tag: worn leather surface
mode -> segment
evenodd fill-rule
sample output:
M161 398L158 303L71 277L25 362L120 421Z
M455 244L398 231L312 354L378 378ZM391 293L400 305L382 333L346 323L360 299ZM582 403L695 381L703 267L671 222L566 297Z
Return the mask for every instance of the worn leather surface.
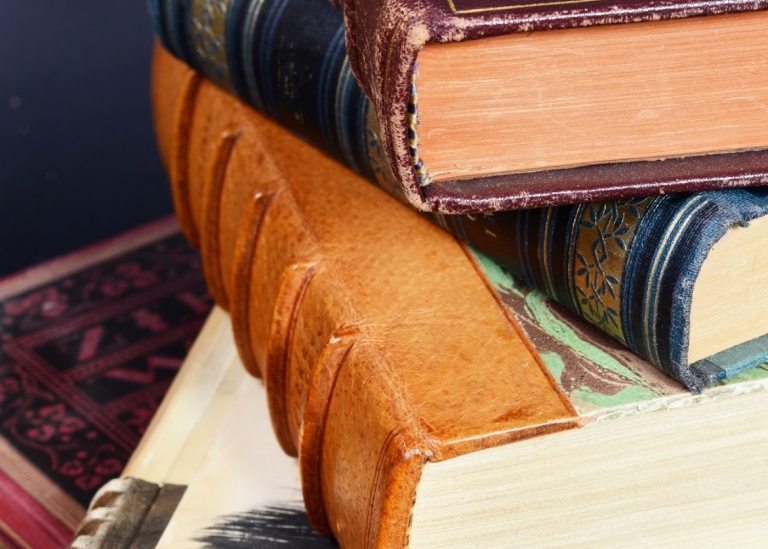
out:
M194 98L202 79L200 75L181 66L168 56L156 56L152 68L152 81L156 82L162 78L167 84L161 89L156 86L152 87L153 116L161 158L173 184L172 191L175 212L180 222L183 233L192 244L199 245L199 238L196 224L191 218L191 212L187 189L187 140L181 137L188 134L191 117L190 101Z
M759 152L758 165L742 166L744 160L755 163L755 154L733 158L728 155L713 155L704 161L631 162L615 167L599 166L487 177L474 181L442 181L422 188L418 184L408 144L407 113L412 73L418 54L425 44L479 39L513 33L597 25L623 24L760 10L768 8L767 1L721 0L602 0L528 2L524 0L334 0L343 12L348 53L352 70L365 93L372 101L380 127L384 151L409 200L422 209L450 213L468 213L526 208L664 193L693 191L707 188L764 184L768 182L768 151Z
M153 82L158 137L172 176L177 203L187 234L198 235L213 293L231 311L239 350L247 369L265 379L273 425L284 451L299 457L305 501L312 524L322 533L335 536L343 548L406 547L410 512L423 464L577 425L576 414L543 365L502 309L456 240L359 177L208 82L201 82L181 63L157 47ZM182 151L187 159L174 160Z

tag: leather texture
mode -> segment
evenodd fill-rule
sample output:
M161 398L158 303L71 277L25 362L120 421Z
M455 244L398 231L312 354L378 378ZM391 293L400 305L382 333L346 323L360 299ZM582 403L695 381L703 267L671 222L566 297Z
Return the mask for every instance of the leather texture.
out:
M318 531L336 538L344 548L405 547L411 510L423 465L492 446L578 426L579 418L515 323L504 312L461 245L455 239L358 176L208 82L158 47L155 54L153 92L159 146L171 173L177 207L187 234L198 235L213 296L231 311L239 351L248 370L265 380L273 425L284 451L299 457L305 501L311 522Z

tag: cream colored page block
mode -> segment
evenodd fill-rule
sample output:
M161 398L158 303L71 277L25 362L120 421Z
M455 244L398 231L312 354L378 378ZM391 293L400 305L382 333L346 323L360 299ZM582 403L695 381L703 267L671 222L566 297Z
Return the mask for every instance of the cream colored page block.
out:
M767 42L768 12L690 18L629 25L599 25L561 30L513 34L480 40L427 45L420 53L416 84L419 98L419 154L435 180L636 160L664 158L767 147L768 143Z
M165 398L123 473L122 477L133 477L156 483L166 483L169 474L181 457L187 460L194 459L194 455L182 455L188 440L196 431L208 412L208 405L217 393L233 365L243 369L239 362L232 334L229 315L217 306L211 313ZM184 479L177 473L174 482L185 484ZM198 444L205 444L198 435ZM205 452L207 446L200 451Z
M564 547L612 548L621 547L684 548L765 547L768 536L768 426L768 392L764 391L681 408L595 423L584 427L426 465L417 493L410 549L469 547L497 548Z
M750 222L749 226L731 228L722 239L715 244L706 259L694 286L691 307L691 328L688 361L691 363L709 356L725 348L752 340L765 334L768 326L768 253L768 217L761 217Z
M227 416L237 395L240 386L245 382L251 382L252 378L245 370L239 359L235 357L231 361L226 374L219 385L215 395L208 403L203 414L188 437L177 458L168 471L165 482L173 484L188 484L200 468L213 442L216 438L221 427L223 418Z
M205 543L195 540L205 534L205 529L217 525L228 516L258 509L270 504L294 505L303 510L303 505L297 462L283 453L275 439L268 413L265 390L261 381L246 376L239 386L226 414L221 415L218 434L201 463L201 467L193 477L178 507L156 548L190 549L206 547Z

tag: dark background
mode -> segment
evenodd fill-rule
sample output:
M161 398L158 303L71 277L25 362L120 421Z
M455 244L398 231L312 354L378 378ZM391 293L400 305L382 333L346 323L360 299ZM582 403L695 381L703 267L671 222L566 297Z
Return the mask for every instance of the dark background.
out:
M156 149L152 127L149 85L152 42L152 31L144 0L0 0L0 276L4 276L168 215L172 212L168 183Z

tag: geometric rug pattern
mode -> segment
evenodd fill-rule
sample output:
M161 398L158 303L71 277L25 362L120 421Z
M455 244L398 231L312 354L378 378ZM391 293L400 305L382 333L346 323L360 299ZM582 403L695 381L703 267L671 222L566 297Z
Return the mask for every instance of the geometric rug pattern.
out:
M98 487L121 473L213 305L205 286L199 255L182 237L174 220L167 220L0 283L0 547L64 548Z

